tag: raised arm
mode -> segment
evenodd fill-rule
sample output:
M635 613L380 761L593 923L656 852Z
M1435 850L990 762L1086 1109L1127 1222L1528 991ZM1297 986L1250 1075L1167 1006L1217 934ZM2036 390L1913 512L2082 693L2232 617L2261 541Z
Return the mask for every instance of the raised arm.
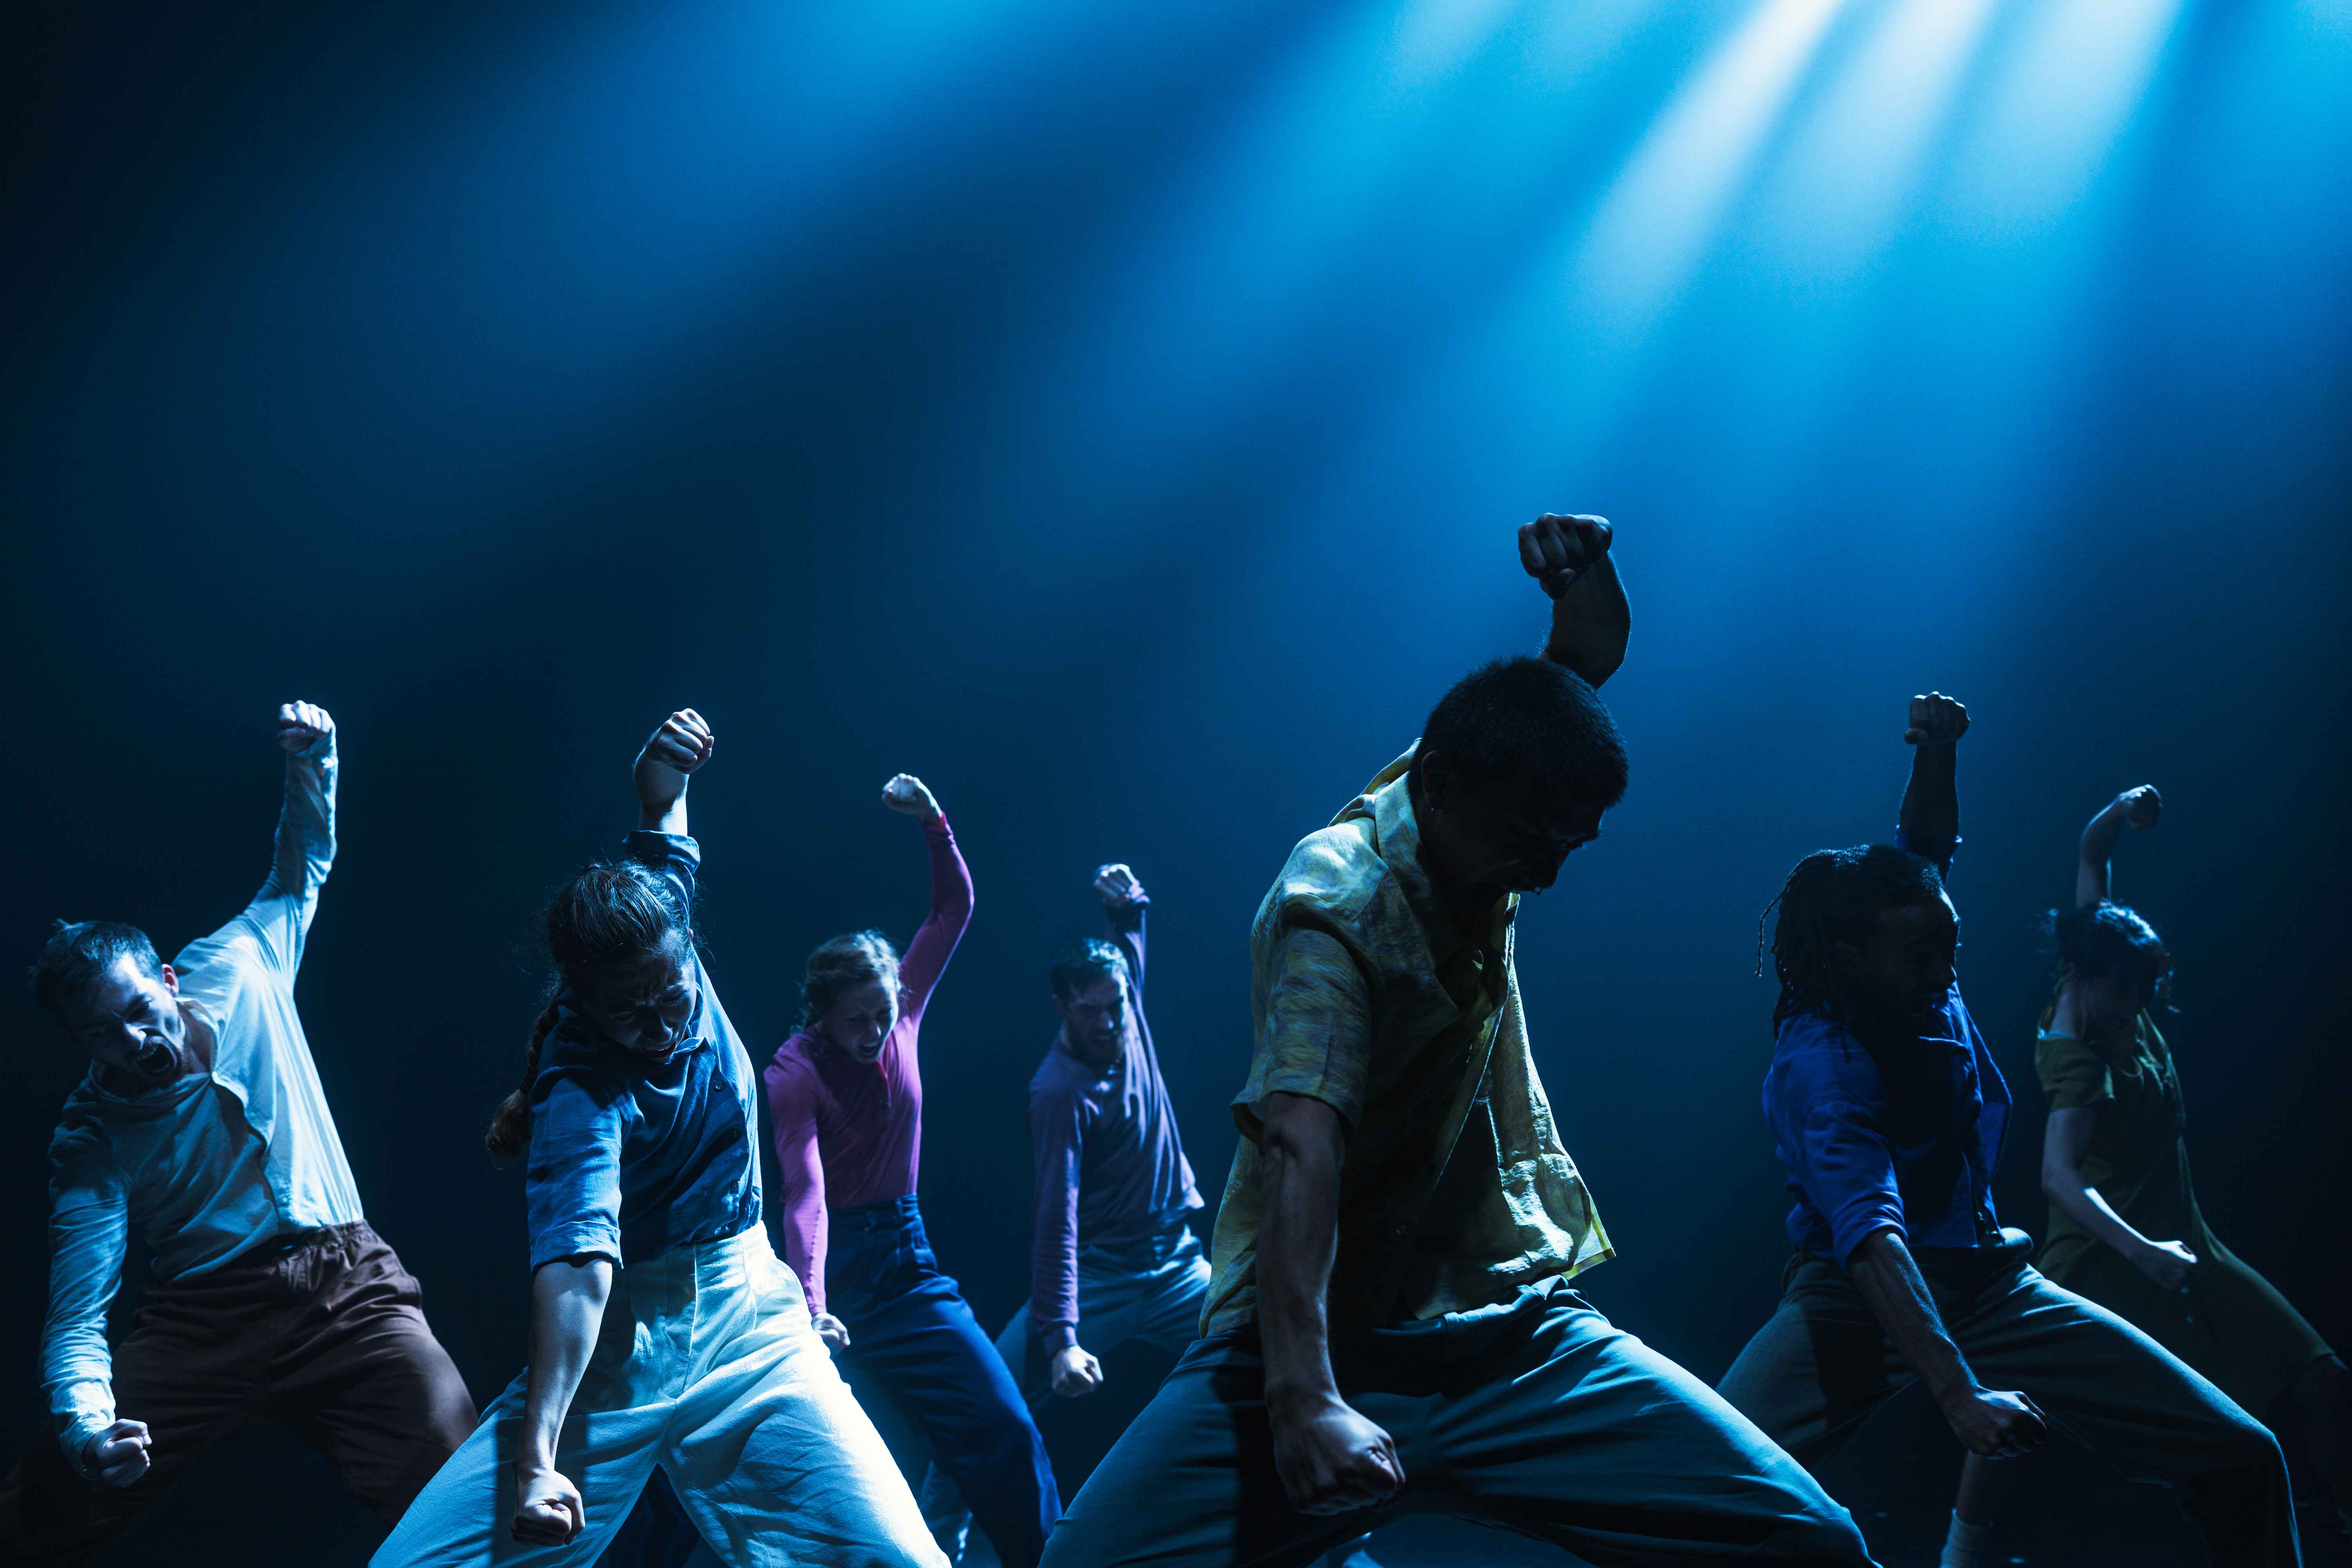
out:
M1263 1162L1262 1216L1257 1248L1258 1312L1265 1361L1265 1393L1278 1473L1293 1508L1310 1515L1349 1512L1382 1503L1403 1485L1405 1476L1391 1435L1347 1404L1338 1389L1328 1356L1328 1291L1336 1258L1339 1178L1345 1150L1345 1129L1338 1110L1318 1099L1276 1091L1264 1100L1259 1147Z
M613 1264L609 1257L596 1256L551 1260L534 1271L531 1286L531 1328L525 1405L516 1449L514 1506L510 1527L516 1541L536 1543L570 1543L585 1525L584 1505L575 1484L555 1468L559 1435L596 1342L612 1284Z
M318 892L330 872L336 847L334 823L338 765L334 721L324 709L299 700L279 706L276 742L285 753L284 796L269 874L240 919L257 934L268 958L289 975L299 965L305 938L315 911Z
M1520 562L1553 601L1552 622L1543 657L1573 671L1597 689L1622 666L1630 637L1630 607L1612 552L1612 528L1606 519L1547 513L1518 530Z
M106 1312L120 1286L128 1229L126 1194L120 1182L102 1173L69 1169L61 1162L52 1186L50 1293L42 1342L42 1378L61 1448L73 1468L85 1478L107 1486L127 1486L146 1473L148 1430L139 1420L118 1418L111 1382L111 1361L106 1335Z
M1123 950L1129 970L1129 979L1138 1009L1141 1007L1145 973L1146 946L1146 912L1151 900L1129 866L1116 862L1097 868L1093 887L1102 901L1110 939Z
M2080 839L2076 890L2077 908L2087 908L2107 900L2111 896L2111 858L2125 826L2144 830L2153 828L2160 818L2163 800L2153 785L2142 785L2121 794L2090 819Z
M640 805L638 828L686 837L689 831L686 799L689 775L709 761L716 743L709 725L692 708L675 711L649 738L636 758L632 773Z
M1915 748L1911 773L1900 807L1898 832L1902 845L1948 869L1959 840L1959 811L1957 795L1956 749L1969 722L1965 706L1939 692L1912 697L1904 740Z
M905 995L904 1015L918 1020L967 926L973 908L973 885L950 828L934 796L919 778L900 773L884 785L883 803L892 810L915 817L922 826L929 858L932 896L931 910L908 947L901 963L900 984Z

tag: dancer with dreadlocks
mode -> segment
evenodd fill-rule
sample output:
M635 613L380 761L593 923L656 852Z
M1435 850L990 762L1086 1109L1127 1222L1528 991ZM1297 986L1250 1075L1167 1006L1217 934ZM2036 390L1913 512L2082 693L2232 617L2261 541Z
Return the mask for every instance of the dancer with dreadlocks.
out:
M1895 843L1817 852L1798 864L1782 890L1771 949L1781 988L1763 1102L1794 1201L1786 1223L1793 1248L1779 1309L1741 1353L1720 1388L1726 1398L1803 1463L1832 1453L1882 1402L1914 1381L1923 1384L1970 1454L2005 1459L2032 1449L2053 1426L2138 1476L2171 1485L2219 1564L2289 1565L2300 1561L2284 1460L2271 1435L2213 1386L2124 1320L2053 1284L2026 1263L2031 1238L1997 1222L1990 1185L2011 1107L2008 1090L1961 998L1954 970L1959 924L1943 881L1959 837L1955 749L1969 721L1958 701L1932 693L1912 699L1906 740L1916 748Z

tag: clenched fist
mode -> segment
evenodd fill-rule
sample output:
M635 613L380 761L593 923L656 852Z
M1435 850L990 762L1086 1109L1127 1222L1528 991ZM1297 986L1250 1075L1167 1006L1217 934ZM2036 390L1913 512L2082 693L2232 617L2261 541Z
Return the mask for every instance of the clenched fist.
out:
M1107 908L1115 911L1121 909L1150 905L1150 900L1130 868L1121 862L1097 867L1093 886Z
M1912 745L1948 745L1955 743L1968 730L1969 721L1966 708L1957 700L1937 692L1914 696L1909 701L1908 724L1904 739Z
M1074 1344L1055 1354L1050 1371L1052 1390L1056 1395L1067 1398L1083 1397L1101 1386L1104 1377L1098 1360L1080 1346Z
M331 740L335 724L325 709L299 700L280 705L277 718L277 744L290 755L304 755Z
M2123 793L2114 804L2122 810L2126 820L2131 827L2140 830L2151 829L2158 824L2163 807L2162 797L2154 785L2142 785Z
M882 803L891 810L917 817L927 825L940 821L942 814L935 797L919 778L901 772L887 782L882 790Z
M1580 573L1610 552L1612 527L1604 518L1547 513L1518 530L1518 544L1523 567L1539 582L1547 595L1556 600L1574 583Z

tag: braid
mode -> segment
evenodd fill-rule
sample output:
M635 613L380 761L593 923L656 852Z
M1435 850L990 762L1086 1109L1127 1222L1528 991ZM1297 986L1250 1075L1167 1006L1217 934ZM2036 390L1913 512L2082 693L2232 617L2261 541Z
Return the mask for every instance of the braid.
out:
M694 943L693 915L684 892L677 884L635 861L591 862L559 889L545 913L545 941L557 972L556 985L533 1030L521 1084L499 1105L484 1141L493 1160L502 1164L519 1157L529 1144L531 1124L530 1100L545 1042L561 1019L561 995L604 972L661 950L674 939Z
M1843 1023L1855 1018L1854 1000L1835 952L1840 942L1861 942L1882 910L1899 903L1937 899L1942 891L1941 879L1933 863L1900 847L1879 845L1815 852L1798 862L1775 901L1780 913L1769 946L1780 991L1774 1013L1775 1026L1803 1012L1819 1010Z
M544 1043L559 1019L559 1005L551 996L538 1020L529 1044L521 1084L498 1106L483 1142L494 1163L503 1166L517 1159L527 1146L532 1122L531 1090L537 1076Z

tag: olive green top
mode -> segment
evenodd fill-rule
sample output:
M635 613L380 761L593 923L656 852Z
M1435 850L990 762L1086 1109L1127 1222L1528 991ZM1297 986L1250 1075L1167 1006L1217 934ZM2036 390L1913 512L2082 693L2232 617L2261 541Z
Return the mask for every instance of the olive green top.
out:
M2140 1014L2129 1045L2103 1046L2050 1029L2054 1005L2037 1037L2036 1068L2050 1110L2095 1109L2098 1119L2079 1166L2084 1178L2129 1226L2150 1241L2179 1241L2200 1259L2185 1288L2168 1291L2053 1205L2040 1267L2050 1279L2124 1317L2203 1374L2258 1418L2313 1361L2331 1353L2326 1342L2262 1275L2230 1252L2206 1225L2193 1190L2184 1134L2187 1120L2179 1074L2166 1041L2148 1014Z

